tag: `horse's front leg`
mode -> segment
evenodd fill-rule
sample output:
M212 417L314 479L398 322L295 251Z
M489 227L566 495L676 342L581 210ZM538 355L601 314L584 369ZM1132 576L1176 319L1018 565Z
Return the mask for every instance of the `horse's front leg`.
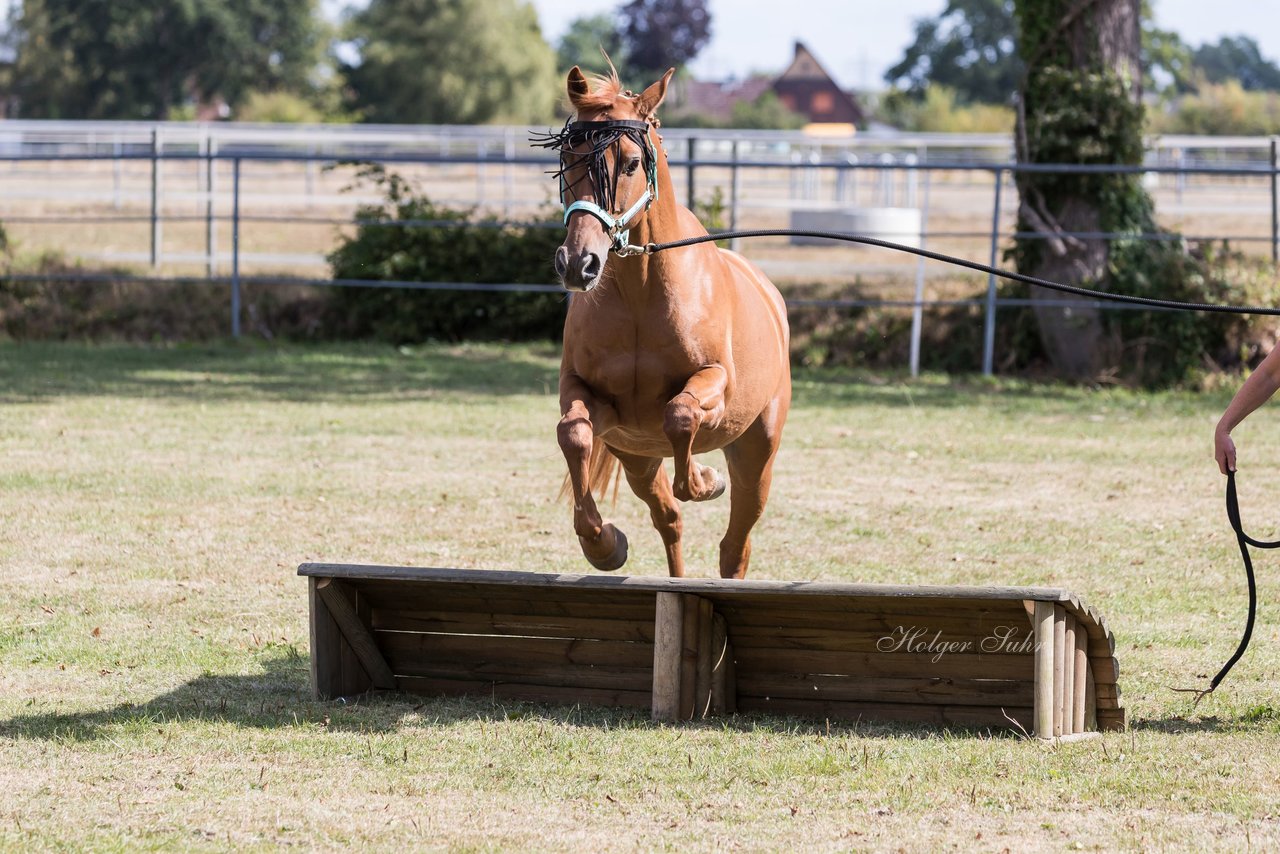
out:
M702 368L688 380L682 390L665 407L664 432L672 446L674 458L673 493L682 501L701 501L713 499L724 493L726 485L723 476L710 467L695 463L692 458L692 448L699 428L717 426L724 414L724 395L728 379L727 371L720 364Z
M601 421L611 421L612 409L598 403L585 383L575 377L568 377L561 380L561 400L562 416L557 429L558 441L567 464L574 510L573 523L584 555L592 566L603 571L619 569L627 560L627 541L625 535L601 517L591 491L593 468L601 475L606 474L608 461L603 455L613 456L603 444L598 444L592 413ZM593 467L593 458L598 464Z

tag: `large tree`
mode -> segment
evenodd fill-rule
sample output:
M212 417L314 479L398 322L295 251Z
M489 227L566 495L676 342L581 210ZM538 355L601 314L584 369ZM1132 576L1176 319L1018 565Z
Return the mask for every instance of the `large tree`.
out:
M374 0L347 22L347 33L359 54L358 61L341 68L354 98L354 106L366 121L385 123L533 123L550 119L560 92L555 53L543 38L532 4L515 0Z
M1139 0L1018 0L1019 41L1026 70L1021 86L1015 142L1019 163L1138 166L1143 158L1142 60ZM1019 270L1042 278L1119 292L1143 292L1155 287L1168 297L1179 284L1168 244L1129 238L1157 232L1151 199L1135 174L1019 173L1019 232L1040 232L1044 238L1020 239L1015 251ZM1103 352L1108 341L1124 348L1126 334L1114 328L1108 336L1099 311L1081 300L1068 307L1038 305L1035 312L1044 349L1061 374L1084 377L1096 374L1105 359L1117 359L1120 354ZM1033 287L1033 296L1061 302L1062 294ZM1096 235L1105 233L1122 234L1116 242Z
M631 69L647 79L655 79L669 68L681 68L697 56L710 38L712 19L705 0L629 0L618 9L620 24L619 29Z
M179 105L223 100L234 107L252 90L303 89L309 84L321 57L323 27L313 0L24 0L12 9L8 37L15 53L9 85L21 116L37 118L112 119L164 119Z

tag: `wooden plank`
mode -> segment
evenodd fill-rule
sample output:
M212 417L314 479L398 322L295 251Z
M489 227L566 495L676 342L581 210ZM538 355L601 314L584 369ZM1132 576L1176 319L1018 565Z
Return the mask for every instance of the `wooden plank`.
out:
M737 596L764 593L801 597L816 596L853 596L955 600L1011 600L1070 601L1071 593L1058 588L1033 587L858 584L827 582L793 582L754 580L573 575L510 571L319 563L304 563L298 568L299 575L444 584L481 584L493 587L515 587L532 590L541 588L668 592L707 596L717 603L720 596Z
M311 577L308 581L310 667L313 696L316 700L327 700L344 695L345 687L341 663L342 647L345 643L337 626L319 594L318 585L330 583L330 579Z
M1086 704L1087 634L1084 630L1078 628L1075 637L1073 676L1073 703L1072 708L1073 732L1081 733L1086 731L1085 708Z
M694 719L704 719L711 713L712 697L712 678L715 650L713 646L714 626L714 615L711 601L701 597L695 597L698 611L698 634L696 650L696 669L694 699Z
M673 721L678 719L680 711L681 663L684 618L683 597L675 593L664 592L656 595L655 626L652 665L653 670L651 716L654 721Z
M852 653L806 650L791 650L756 648L739 648L734 644L734 660L739 682L753 673L815 674L860 676L981 678L1004 679L1032 679L1033 661L1032 656L953 654L943 655L936 660L928 654L897 653Z
M736 680L732 679L732 650L729 644L725 622L721 616L713 612L712 627L712 668L711 711L713 715L721 716L734 713L736 707Z
M466 663L483 662L501 662L516 665L580 665L642 667L651 666L653 646L649 644L607 640L541 638L509 638L493 636L443 635L378 631L374 637L392 669L398 672L404 663L419 660Z
M1064 708L1065 666L1066 659L1065 636L1066 613L1064 608L1058 605L1054 609L1053 701L1053 736L1063 736Z
M615 592L590 589L558 589L534 588L524 592L514 588L496 588L477 585L454 585L414 584L379 581L358 581L350 583L369 598L375 608L396 611L448 611L462 613L494 613L600 617L613 617L632 620L651 620L653 616L653 594L642 591Z
M680 705L678 714L680 720L690 720L694 718L696 701L696 679L698 667L698 642L700 638L700 601L697 596L687 595L681 597L683 610L682 625L680 673Z
M513 700L560 705L577 705L584 704L636 708L649 708L651 693L647 690L628 690L555 687L507 682L472 681L410 677L402 677L401 690L415 694L431 696L478 696L504 700Z
M1101 703L1105 707L1115 707L1119 699L1119 693L1118 686L1111 684L1097 684L1095 687L1095 696Z
M784 595L743 594L738 596L713 594L707 597L731 625L752 625L775 626L802 625L840 629L861 624L868 628L893 629L907 619L917 624L938 621L938 628L959 625L976 620L1005 620L1015 625L1028 626L1020 602L958 599L950 600L880 597L830 596L788 597Z
M806 700L784 698L770 699L743 696L739 698L739 711L808 717L819 720L830 719L920 723L942 726L971 726L1016 729L1015 724L1010 722L1011 717L1020 727L1027 728L1033 718L1031 707L959 706Z
M1096 658L1090 655L1090 666L1095 679L1100 683L1109 684L1118 684L1119 668L1118 660L1112 657Z
M1097 704L1097 685L1094 678L1092 662L1089 662L1086 668L1086 695L1085 726L1086 730L1098 730Z
M373 688L373 680L352 649L325 600L321 592L333 583L333 579L311 578L309 586L309 598L313 692L318 699L330 699L343 696L353 696L365 693Z
M1077 624L1077 619L1071 612L1065 612L1065 625L1063 651L1063 672L1062 735L1067 736L1079 731L1074 727L1075 687L1074 683Z
M952 635L964 635L977 638L994 637L1007 638L1010 646L1024 640L1031 634L1032 622L1018 611L993 611L954 613L929 615L912 613L822 612L777 609L759 610L738 607L724 608L717 606L717 610L733 628L735 634L767 635L774 632L798 630L805 632L856 632L873 633L879 636L899 636L905 632Z
M1052 737L1054 730L1054 689L1053 680L1054 658L1054 604L1045 602L1037 602L1035 609L1035 629L1036 649L1034 657L1034 700L1035 720L1034 735L1041 738Z
M373 637L359 616L344 583L335 580L331 583L318 588L318 593L346 642L346 646L352 651L369 676L373 687L389 691L395 689L395 680Z
M1123 709L1105 709L1099 708L1097 711L1097 728L1101 731L1123 731L1125 728L1125 714Z
M632 667L593 665L515 665L502 661L464 663L445 661L430 661L414 660L397 667L397 678L410 677L493 683L510 683L569 688L649 691L652 683L652 670L648 667Z
M738 682L738 693L743 696L844 701L863 701L930 704L1030 706L1033 698L1033 683L1029 680L958 679L909 677L866 677L803 675L769 673L741 676Z
M936 654L948 655L963 652L975 654L1032 656L1034 643L1029 631L1018 629L1016 634L996 635L994 626L989 632L982 628L964 627L963 631L930 631L908 626L905 631L789 627L743 626L732 622L730 629L735 646L740 649L759 647L785 649L857 652L910 652L929 658Z
M442 611L413 611L374 609L372 615L374 629L455 634L489 634L493 635L624 640L652 643L653 639L653 617L643 620L527 614L477 613Z

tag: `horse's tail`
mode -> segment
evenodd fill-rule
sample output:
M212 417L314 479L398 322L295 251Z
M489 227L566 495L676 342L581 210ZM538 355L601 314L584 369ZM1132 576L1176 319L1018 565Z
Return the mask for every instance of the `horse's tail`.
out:
M613 491L612 499L616 504L621 479L617 477L619 466L618 459L603 442L596 439L593 443L588 468L588 486L593 495L603 497L608 490L612 481ZM572 498L571 478L566 474L559 495L559 499Z

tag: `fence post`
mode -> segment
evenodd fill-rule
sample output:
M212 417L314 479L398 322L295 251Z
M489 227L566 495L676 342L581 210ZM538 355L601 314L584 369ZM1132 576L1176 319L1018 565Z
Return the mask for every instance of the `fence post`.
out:
M210 134L206 139L206 238L207 276L211 278L217 276L216 239L216 170L217 140Z
M231 289L231 337L239 339L241 331L240 317L241 309L240 255L239 251L240 237L240 193L241 159L237 156L233 161L232 184L233 201L232 224L232 266Z
M122 151L122 142L118 130L114 138L113 147L114 160L113 165L113 206L115 210L120 210L123 204L122 199L123 168Z
M919 255L917 262L914 300L912 308L912 322L910 344L910 373L913 378L919 376L925 272L925 258ZM924 174L923 201L921 211L921 225L919 235L919 244L921 249L926 248L928 219L930 203L931 170L925 168Z
M996 278L994 274L989 275L985 312L983 362L983 376L992 376L994 368L994 347L996 312ZM998 256L1001 204L1001 195L1004 171L1002 166L993 170L995 181L995 191L992 224L990 258L990 266L997 266Z
M695 137L690 137L687 141L687 206L690 211L695 211L695 154L697 141Z
M730 231L736 231L738 227L738 215L739 195L741 187L741 178L739 164L740 155L739 150L739 140L735 139L732 144L731 167L730 194L729 227ZM738 252L740 240L736 238L730 241L730 249Z
M1271 173L1270 178L1271 200L1271 247L1273 264L1280 264L1280 185L1280 151L1278 151L1280 141L1280 137L1272 136L1270 143L1270 155Z
M162 235L159 207L161 178L160 159L162 142L160 129L153 126L151 137L151 189L150 212L151 231L150 254L150 264L153 269L157 268L160 262Z

